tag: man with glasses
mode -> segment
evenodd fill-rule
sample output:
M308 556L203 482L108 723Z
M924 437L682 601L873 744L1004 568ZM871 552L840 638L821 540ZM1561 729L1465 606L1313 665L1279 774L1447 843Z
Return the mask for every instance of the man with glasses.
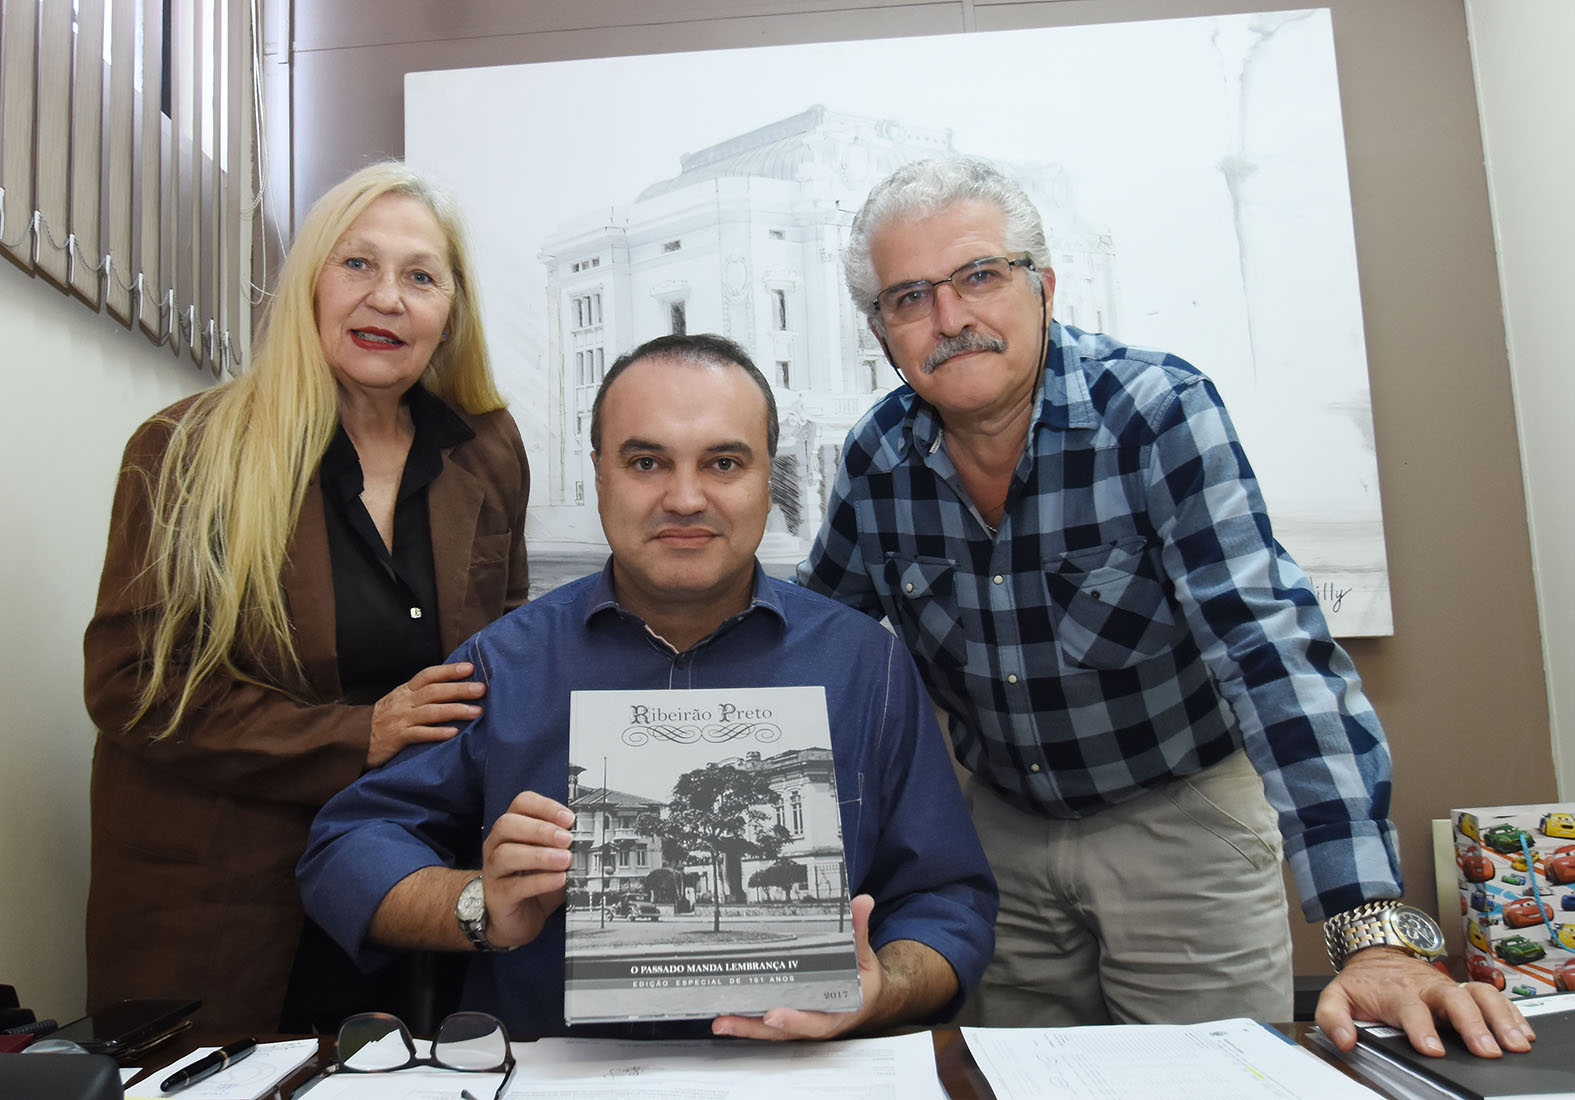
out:
M1292 1016L1290 941L1280 863L1283 843L1308 919L1322 919L1338 975L1321 998L1317 1018L1344 1048L1355 1043L1352 1016L1402 1023L1420 1050L1442 1053L1432 1021L1449 1019L1479 1055L1525 1049L1530 1032L1519 1012L1487 985L1458 986L1423 960L1443 950L1436 923L1402 905L1386 742L1348 656L1333 642L1306 577L1273 539L1260 493L1214 385L1184 361L1053 321L1055 280L1039 215L1021 189L985 162L947 158L908 165L877 186L855 219L844 265L853 297L906 384L879 401L850 432L825 522L799 582L889 622L915 656L969 776L964 790L1002 891L996 953L971 1008L987 1026L1184 1021L1236 1016L1285 1021Z
M779 423L770 386L737 345L718 336L662 336L623 356L606 374L593 404L590 429L600 518L612 552L606 568L519 608L472 638L453 659L472 663L488 686L486 711L447 741L410 748L335 797L319 813L297 872L305 908L352 956L369 965L392 949L476 950L461 1005L500 1016L517 1037L564 1034L565 901L574 815L568 807L570 694L576 690L817 686L825 690L863 1006L843 1014L774 1008L762 1017L726 1016L702 1024L704 1033L769 1039L823 1037L950 1017L991 956L996 892L916 669L898 640L867 617L760 571L754 556L766 525ZM642 1024L636 1034L662 1034L665 1029Z

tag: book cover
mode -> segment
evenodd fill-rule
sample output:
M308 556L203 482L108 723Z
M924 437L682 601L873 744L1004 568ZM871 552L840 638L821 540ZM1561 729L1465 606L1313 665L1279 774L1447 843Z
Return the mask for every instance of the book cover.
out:
M1467 1097L1471 1100L1506 1100L1535 1097L1539 1100L1575 1099L1575 996L1563 995L1521 1001L1517 1005L1536 1031L1537 1039L1528 1053L1506 1052L1501 1059L1482 1059L1471 1053L1451 1028L1439 1028L1446 1052L1442 1058L1433 1058L1414 1050L1402 1029L1376 1025L1360 1025L1358 1051L1373 1054L1440 1087L1438 1095ZM1360 1059L1353 1059L1353 1065L1368 1068Z
M1466 939L1465 960L1469 978L1490 983L1514 999L1575 990L1575 805L1566 803L1457 809L1451 812L1460 909Z
M773 1007L845 1011L861 1005L825 695L820 687L572 692L571 700L569 807L576 813L567 899L565 1016L568 1024L761 1013Z

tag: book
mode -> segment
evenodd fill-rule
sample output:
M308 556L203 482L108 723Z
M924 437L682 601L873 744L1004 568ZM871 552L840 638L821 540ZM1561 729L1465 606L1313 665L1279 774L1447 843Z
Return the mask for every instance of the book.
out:
M566 1023L758 1015L773 1007L847 1011L861 1006L838 797L824 690L818 686L732 689L581 691L571 693L569 805L576 815L566 905Z
M1575 995L1520 1000L1517 1005L1536 1031L1537 1039L1528 1053L1505 1052L1501 1059L1485 1059L1473 1055L1451 1028L1439 1028L1446 1053L1438 1059L1414 1050L1403 1030L1381 1025L1359 1024L1357 1048L1348 1053L1335 1053L1377 1084L1405 1100L1575 1100ZM1334 1048L1319 1032L1318 1039L1328 1050Z

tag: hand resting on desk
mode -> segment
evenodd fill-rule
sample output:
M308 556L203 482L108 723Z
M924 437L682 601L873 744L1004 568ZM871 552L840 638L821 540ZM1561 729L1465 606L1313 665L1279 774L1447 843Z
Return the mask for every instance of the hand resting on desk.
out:
M1436 1029L1437 1022L1450 1023L1473 1053L1488 1058L1500 1057L1505 1049L1524 1053L1536 1037L1532 1028L1517 1007L1489 984L1478 982L1456 983L1434 966L1392 948L1377 945L1354 953L1320 996L1315 1015L1317 1024L1341 1050L1350 1051L1357 1041L1354 1019L1379 1022L1403 1029L1418 1052L1441 1057L1445 1051Z

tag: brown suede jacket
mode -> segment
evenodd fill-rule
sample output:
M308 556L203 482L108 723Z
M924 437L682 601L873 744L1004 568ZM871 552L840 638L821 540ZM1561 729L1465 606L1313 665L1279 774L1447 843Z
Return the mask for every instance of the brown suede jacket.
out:
M152 742L166 711L160 708L128 731L142 679L139 630L153 619L153 587L143 568L151 521L149 487L165 452L170 429L157 417L143 424L128 443L114 500L105 562L95 612L84 638L86 704L99 732L92 774L92 877L87 914L88 1008L95 1009L120 997L180 994L202 998L199 1027L242 1035L275 1030L303 917L293 873L317 808L365 770L372 707L340 704L331 564L320 488L314 475L292 537L283 583L305 681L277 687L227 680L209 685L174 736ZM526 598L528 577L524 533L529 473L520 433L506 410L471 416L455 410L477 435L444 451L443 469L427 490L442 643L446 652ZM190 406L189 398L160 415L179 418Z

